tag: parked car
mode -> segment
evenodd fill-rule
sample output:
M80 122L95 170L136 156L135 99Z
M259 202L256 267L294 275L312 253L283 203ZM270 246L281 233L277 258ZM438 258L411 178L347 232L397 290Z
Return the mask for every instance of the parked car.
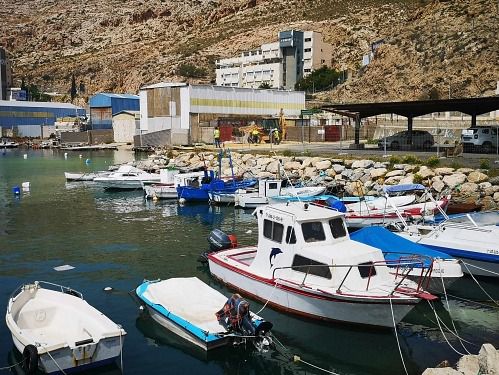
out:
M402 131L393 135L383 138L378 141L378 147L383 149L386 141L386 148L388 149L397 150L402 149L402 150L411 148L409 144L409 131ZM419 149L428 150L435 144L433 136L429 132L420 130L412 130L412 141L413 149Z
M480 152L489 153L496 150L497 145L498 141L497 136L497 127L484 126L482 127L474 127L467 129L462 130L461 138L463 145L463 150L471 152Z

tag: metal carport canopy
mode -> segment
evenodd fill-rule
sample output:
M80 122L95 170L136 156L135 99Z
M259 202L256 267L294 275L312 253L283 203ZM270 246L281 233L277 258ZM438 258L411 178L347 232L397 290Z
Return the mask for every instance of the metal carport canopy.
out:
M411 118L431 113L451 111L456 111L475 116L490 112L499 109L499 96L493 96L489 97L471 98L436 100L410 101L392 102L364 103L340 104L331 104L322 106L321 109L337 113L344 113L357 114L362 118L378 115L391 113Z

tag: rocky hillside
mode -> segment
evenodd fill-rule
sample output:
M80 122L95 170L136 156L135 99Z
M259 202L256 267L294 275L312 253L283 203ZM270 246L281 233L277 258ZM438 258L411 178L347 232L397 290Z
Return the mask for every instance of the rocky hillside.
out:
M86 87L86 95L101 91L136 92L141 85L166 80L186 80L209 83L214 81L214 61L221 57L230 57L242 51L276 39L278 31L290 28L321 31L326 41L333 44L335 64L338 69L352 68L354 75L348 82L331 92L320 95L321 99L338 101L414 99L424 97L447 97L449 84L453 97L491 93L499 79L498 5L496 0L456 0L452 1L402 0L173 0L109 0L105 2L94 0L68 2L60 0L34 0L27 2L16 0L0 0L0 41L12 54L16 80L25 77L47 91L69 92L72 72ZM368 52L370 43L380 39L385 40L374 61L366 68L359 71L362 55Z

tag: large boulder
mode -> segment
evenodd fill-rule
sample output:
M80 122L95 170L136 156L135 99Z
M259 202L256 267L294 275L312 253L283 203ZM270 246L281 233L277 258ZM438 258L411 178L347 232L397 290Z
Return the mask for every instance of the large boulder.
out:
M296 170L301 168L301 163L297 161L289 161L284 164L284 169L287 170Z
M489 178L489 182L493 185L499 185L499 176L497 176Z
M461 372L454 369L450 367L444 367L440 368L429 368L424 371L422 375L463 375Z
M350 169L346 169L342 171L341 174L344 177L342 178L349 179L353 174L353 170Z
M473 168L460 168L456 170L457 173L461 173L468 174L476 170L472 169Z
M393 176L388 178L384 181L385 185L394 185L399 184L400 180L404 177L402 176Z
M422 166L418 172L419 175L424 179L435 176L435 172L431 169L425 166Z
M478 357L481 373L486 374L495 375L499 375L499 354L492 344L483 344L479 352Z
M313 166L312 165L312 161L313 159L309 157L308 157L303 160L301 165L301 169L305 169L305 168Z
M278 171L280 166L278 161L276 160L275 160L271 162L266 166L266 171L274 174Z
M470 173L469 172L468 178L467 176L468 182L478 183L489 180L488 179L488 176L485 174L478 171L474 171Z
M331 167L331 161L327 160L322 160L324 161L319 161L316 163L315 164L316 169L321 170L326 170Z
M370 160L356 160L352 163L351 167L352 169L363 168L369 168L373 166L374 165L374 161Z
M394 170L387 173L386 173L385 177L387 178L397 176L404 176L405 174L404 170L403 169L401 170Z
M480 370L479 360L477 355L464 355L464 356L460 358L457 364L457 370L461 372L464 375L474 375L479 374Z
M331 169L327 169L326 172L327 176L331 177L335 177L337 173L336 173L334 169L330 168Z
M443 181L449 188L453 189L458 185L463 184L466 180L466 175L461 173L457 173L457 174L448 175L444 176Z
M461 194L469 194L474 193L478 190L478 186L476 183L466 182L460 186L460 190L459 190Z
M435 179L434 181L433 179L432 185L431 185L433 189L439 193L443 190L445 186L444 182L440 179Z
M413 184L414 182L414 174L410 173L405 176L399 181L399 184Z
M438 175L447 176L445 175L450 175L454 173L454 168L444 167L440 167L442 168L437 168L435 169L435 173Z
M333 164L332 167L336 173L341 173L346 169L345 166L337 164ZM499 183L498 184L499 186Z
M318 174L318 172L316 168L314 167L306 167L304 170L303 177L311 179L316 177Z
M387 169L383 167L384 168L378 168L372 169L370 170L370 174L371 178L376 179L380 177L382 177L387 173Z
M257 159L257 166L266 166L274 160L271 158L266 157L262 157Z

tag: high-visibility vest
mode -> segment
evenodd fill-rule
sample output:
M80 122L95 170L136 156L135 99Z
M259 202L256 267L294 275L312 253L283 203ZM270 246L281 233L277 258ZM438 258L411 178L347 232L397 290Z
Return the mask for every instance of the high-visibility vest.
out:
M219 138L220 136L220 131L219 129L215 129L214 132L214 136L215 138Z

